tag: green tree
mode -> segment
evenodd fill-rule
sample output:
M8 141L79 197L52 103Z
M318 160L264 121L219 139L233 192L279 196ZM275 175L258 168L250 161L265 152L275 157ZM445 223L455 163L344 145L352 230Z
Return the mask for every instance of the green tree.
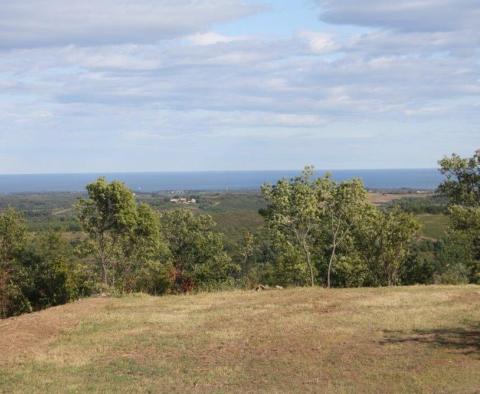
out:
M167 273L169 265L170 254L167 243L160 230L159 216L148 204L140 204L137 209L136 223L133 229L124 240L122 248L123 252L118 272L118 281L123 282L122 290L126 291L141 290L149 293L160 294L168 289L168 277ZM146 277L149 272L152 276L151 280Z
M464 248L468 248L468 256L472 256L470 260L464 262L468 267L468 272L469 279L475 283L480 282L480 150L477 150L471 158L463 158L455 154L440 161L441 172L446 176L446 180L439 186L439 192L449 198L450 233L449 239L457 240L451 246L453 250L459 250L458 244L458 240L463 240L461 243Z
M452 205L449 210L450 218L450 225L448 241L452 243L451 248L455 250L464 250L465 258L463 262L468 270L468 277L471 282L476 283L480 283L480 208L476 207L467 207L456 205Z
M125 238L131 236L132 231L136 228L137 220L137 209L134 194L122 183L116 181L109 183L104 178L100 178L87 186L88 198L80 200L77 205L77 215L84 231L88 234L96 261L102 273L102 279L105 286L115 285L115 274Z
M219 284L227 280L233 272L237 271L238 267L232 263L224 248L223 235L214 231L215 223L209 215L195 215L189 210L181 209L163 212L160 217L161 230L168 244L174 270L173 274L176 290L184 292L203 286Z
M439 193L446 195L449 199L451 204L455 204L470 207L480 207L480 150L477 150L472 158L463 158L458 155L454 154L450 157L446 157L439 161L440 167L440 171L445 175L446 179L439 187Z
M315 286L316 268L312 258L312 252L314 247L315 241L314 233L319 224L319 206L317 202L315 183L312 178L313 176L313 167L306 167L301 176L288 180L285 179L278 181L276 185L264 185L262 188L262 193L269 207L261 212L265 219L267 225L272 231L280 233L286 242L291 244L295 248L299 248L302 252L309 274L309 281L311 286Z
M365 260L369 263L373 284L390 286L399 284L400 274L409 254L412 243L416 236L420 227L418 222L412 214L403 212L396 208L389 211L385 211L377 209L371 209L369 214L365 216L361 232L359 249L363 250Z
M4 318L22 313L31 311L31 305L23 290L30 285L28 276L26 272L18 262L18 258L26 244L26 228L23 216L13 209L8 209L0 215L0 317Z
M362 220L370 205L367 197L367 193L361 181L357 180L353 180L340 183L336 183L327 178L319 179L318 195L318 199L323 218L322 223L323 223L322 230L326 232L330 245L330 253L327 272L327 287L331 288L331 277L332 269L335 263L338 248L342 246L352 234L354 229Z
M0 262L7 262L13 260L21 249L25 246L26 238L26 228L24 219L22 215L12 208L8 208L4 213L0 213Z
M28 274L30 281L30 285L23 290L34 310L37 310L52 306L64 304L78 297L77 284L75 276L75 260L70 245L61 237L59 233L51 232L46 232L35 237L19 258L21 264Z

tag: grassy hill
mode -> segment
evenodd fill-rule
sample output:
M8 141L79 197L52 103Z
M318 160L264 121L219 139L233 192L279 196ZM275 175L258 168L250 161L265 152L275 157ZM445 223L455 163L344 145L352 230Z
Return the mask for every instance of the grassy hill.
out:
M95 298L0 322L0 392L254 392L478 392L480 388L480 286L458 287L414 287L406 288L329 290L319 289L294 289L263 292L233 292L156 298L142 295L119 298Z

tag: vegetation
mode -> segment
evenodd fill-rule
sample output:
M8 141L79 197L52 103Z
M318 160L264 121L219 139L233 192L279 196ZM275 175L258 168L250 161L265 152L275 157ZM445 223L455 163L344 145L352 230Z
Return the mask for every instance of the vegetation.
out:
M287 285L298 282L303 273L309 272L308 282L313 286L317 281L330 287L332 283L332 272L336 277L335 284L354 285L391 285L400 283L398 273L407 256L409 248L419 227L412 215L397 210L385 211L377 209L368 202L367 193L361 182L357 180L336 183L329 175L313 180L313 171L308 166L301 176L290 181L282 180L273 186L266 186L262 189L269 206L262 213L266 220L270 238L274 241L269 244L276 261L272 270L278 273L283 272L282 283ZM296 262L293 267L285 262Z
M307 167L300 176L264 186L260 193L222 193L185 195L186 200L196 199L196 203L182 206L173 203L169 194L134 194L121 182L109 182L101 178L86 187L86 194L59 194L55 202L42 201L41 195L0 197L0 280L0 314L6 317L65 303L86 295L102 293L119 294L141 292L155 295L227 288L251 288L260 285L346 287L452 283L480 283L480 169L480 152L472 158L463 159L455 155L440 162L441 171L447 176L437 195L402 199L374 206L360 180L336 182L328 175L315 179L312 167ZM40 218L56 218L42 222Z
M145 392L290 392L431 393L478 393L480 378L480 329L479 288L470 286L417 286L368 289L327 289L313 288L258 292L237 291L177 297L128 296L120 298L92 298L0 323L0 391L8 393L81 392L128 393Z
M33 235L27 234L23 218L15 211L10 209L0 215L0 317L6 317L65 303L78 297L90 294L88 287L88 270L76 260L69 245L56 234L47 232L39 235Z

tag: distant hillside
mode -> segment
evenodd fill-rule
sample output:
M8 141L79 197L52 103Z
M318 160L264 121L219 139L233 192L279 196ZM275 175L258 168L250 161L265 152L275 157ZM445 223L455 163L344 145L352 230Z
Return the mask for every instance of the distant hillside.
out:
M132 296L121 298L94 298L0 322L0 392L295 392L478 392L480 388L480 286L462 286L458 287L422 287L336 290L310 289L276 290L261 292L235 292L166 297Z

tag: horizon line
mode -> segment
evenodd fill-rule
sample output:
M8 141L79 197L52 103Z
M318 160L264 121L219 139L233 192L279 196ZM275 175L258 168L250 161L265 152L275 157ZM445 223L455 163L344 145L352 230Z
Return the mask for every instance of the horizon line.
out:
M47 172L31 173L27 172L23 173L0 173L0 176L35 176L58 175L100 175L135 174L176 174L199 173L247 173L276 172L299 172L303 171L303 167L302 169L270 169L248 170L166 170L144 171L112 171L72 172ZM436 170L441 171L436 167L425 167L405 168L394 167L390 168L334 168L314 168L315 172L351 171L404 171L408 170L412 171L417 170Z

